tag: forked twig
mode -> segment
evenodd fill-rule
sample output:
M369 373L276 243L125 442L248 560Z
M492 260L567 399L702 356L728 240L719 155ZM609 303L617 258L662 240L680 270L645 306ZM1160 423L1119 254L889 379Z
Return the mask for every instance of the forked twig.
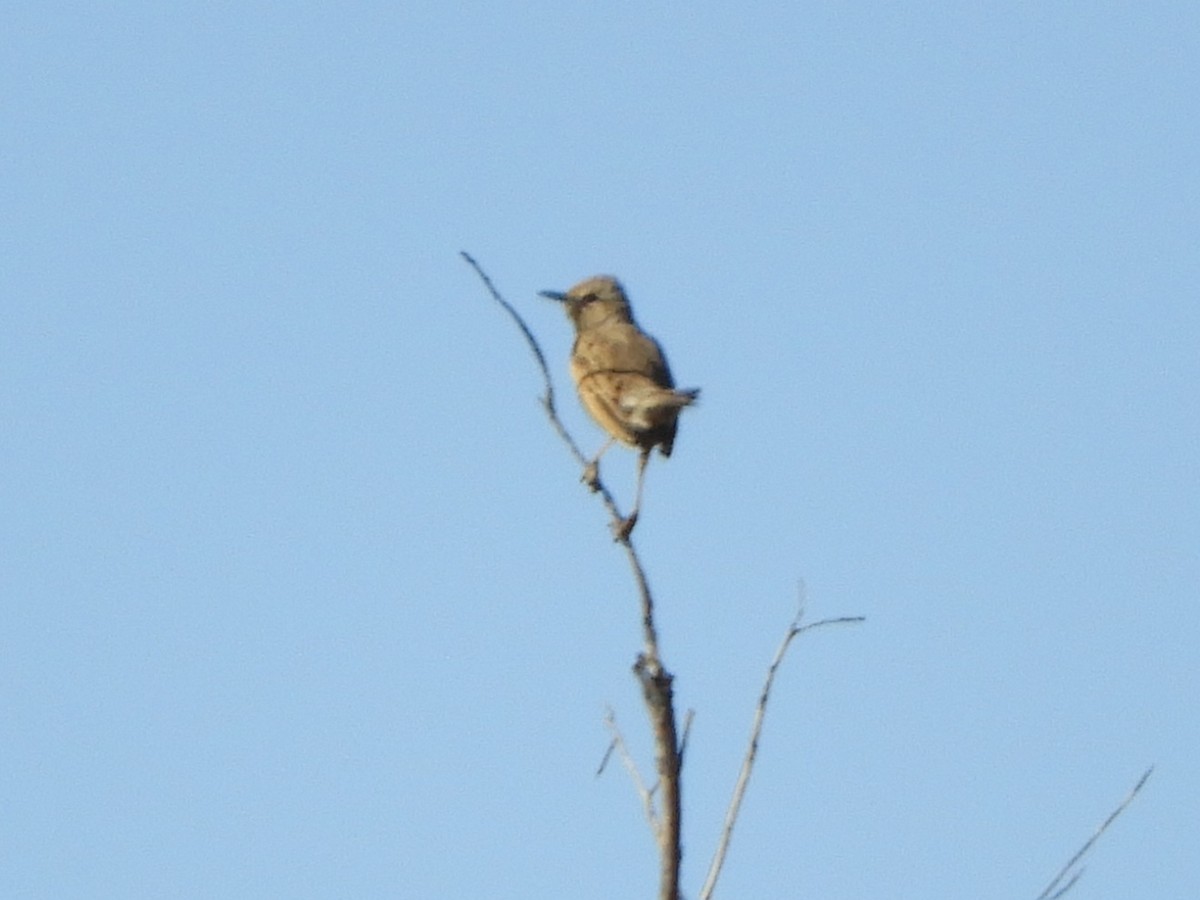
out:
M828 625L858 623L865 621L865 617L860 616L829 618L801 626L802 608L790 625L768 669L756 708L748 746L735 786L720 838L704 884L699 895L700 900L710 900L724 862L757 754L767 704L776 674L793 640L803 632Z
M1120 803L1094 832L1091 836L1067 862L1036 900L1060 900L1075 884L1083 873L1083 869L1072 872L1077 863L1083 858L1100 837L1131 803L1141 790L1154 770L1152 765L1142 775L1134 786ZM1065 884L1059 885L1070 874Z
M647 820L656 841L659 839L661 827L653 802L654 788L647 788L639 770L628 749L615 719L615 715L611 708L606 711L605 724L611 735L611 743L606 758L615 751L625 767L640 797Z

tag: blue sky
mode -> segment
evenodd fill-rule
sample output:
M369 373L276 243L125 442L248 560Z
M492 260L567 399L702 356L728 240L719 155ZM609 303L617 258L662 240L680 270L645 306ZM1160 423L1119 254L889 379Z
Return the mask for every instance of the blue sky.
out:
M413 4L29 4L0 11L0 159L0 540L1 894L14 897L651 897L656 859L636 796L618 767L597 780L609 704L645 767L651 755L631 664L639 646L636 594L601 512L539 411L539 376L518 334L456 254L470 250L539 335L559 379L564 417L586 448L602 442L567 388L568 322L539 292L607 271L623 278L642 324L664 343L679 383L704 389L668 462L652 462L638 539L658 599L663 648L682 706L696 711L685 775L685 886L694 897L716 840L765 668L803 590L810 617L866 615L866 624L806 634L780 673L755 774L718 897L1033 897L1152 762L1158 768L1142 795L1095 850L1076 898L1200 896L1200 661L1200 250L1200 13L1193 3L548 4ZM622 498L632 494L633 454L613 450L603 474Z

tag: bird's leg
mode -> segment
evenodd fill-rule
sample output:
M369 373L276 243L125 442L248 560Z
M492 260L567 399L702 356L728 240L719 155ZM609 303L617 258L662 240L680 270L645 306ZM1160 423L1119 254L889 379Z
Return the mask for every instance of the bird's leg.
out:
M643 449L639 456L637 474L637 480L634 505L630 513L619 525L616 530L616 539L622 541L627 540L636 524L639 515L645 470L650 456L650 449Z
M600 486L598 464L601 456L612 446L616 439L611 437L587 464L582 475L581 480L594 492L598 491Z

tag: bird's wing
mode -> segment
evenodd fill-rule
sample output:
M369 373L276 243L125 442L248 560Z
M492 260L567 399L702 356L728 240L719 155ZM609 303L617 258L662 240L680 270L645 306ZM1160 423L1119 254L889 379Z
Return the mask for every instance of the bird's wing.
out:
M658 387L673 388L674 384L665 356L659 344L651 337L642 332L634 326L630 325L613 330L608 342L611 353L610 364L612 369L645 377Z

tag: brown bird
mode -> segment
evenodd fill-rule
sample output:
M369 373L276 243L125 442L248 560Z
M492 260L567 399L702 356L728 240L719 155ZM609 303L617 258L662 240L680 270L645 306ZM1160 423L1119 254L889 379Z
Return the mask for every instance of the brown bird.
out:
M641 501L643 476L651 451L657 446L664 457L669 457L675 441L679 411L697 400L699 389L676 390L665 356L657 342L638 327L633 318L630 303L620 283L613 277L599 275L581 282L565 292L542 291L541 295L564 303L576 332L569 368L583 406L597 424L611 436L588 465L583 478L595 489L598 485L598 461L616 440L640 450L635 503L632 511L617 529L617 538L627 538L637 520Z

